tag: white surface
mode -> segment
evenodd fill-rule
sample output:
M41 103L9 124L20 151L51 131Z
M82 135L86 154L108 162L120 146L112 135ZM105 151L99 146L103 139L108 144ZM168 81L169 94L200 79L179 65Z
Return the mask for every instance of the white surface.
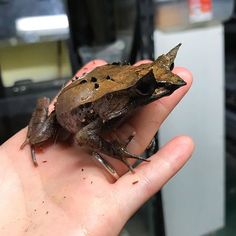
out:
M26 17L25 17L17 19L15 25L16 23L16 30L18 34L23 33L32 32L36 33L40 35L48 35L58 33L56 34L67 33L69 32L69 26L67 17L64 13L60 15L36 16Z
M194 82L190 91L172 113L160 129L159 138L161 146L175 136L181 134L186 134L192 137L197 145L193 156L190 162L164 187L162 192L163 196L165 224L167 236L197 236L205 234L224 226L224 91L224 78L223 27L219 25L204 28L187 30L182 32L166 33L156 31L154 36L155 42L155 53L158 55L165 53L180 42L183 43L179 51L175 65L185 66L192 71L194 78Z

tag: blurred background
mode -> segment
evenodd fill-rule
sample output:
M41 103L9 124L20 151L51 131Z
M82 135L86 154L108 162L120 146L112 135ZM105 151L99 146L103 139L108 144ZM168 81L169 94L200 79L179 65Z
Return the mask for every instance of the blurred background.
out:
M145 58L154 59L159 55L168 51L180 42L183 44L176 59L176 65L186 67L193 72L194 80L192 89L167 119L156 136L155 145L148 155L176 135L183 134L191 135L196 143L196 150L190 162L157 194L131 218L120 235L125 236L196 236L200 235L227 236L236 235L236 13L234 0L102 0L30 0L0 0L0 144L28 123L38 97L45 96L52 98L82 65L95 58L105 59L109 62L133 62Z

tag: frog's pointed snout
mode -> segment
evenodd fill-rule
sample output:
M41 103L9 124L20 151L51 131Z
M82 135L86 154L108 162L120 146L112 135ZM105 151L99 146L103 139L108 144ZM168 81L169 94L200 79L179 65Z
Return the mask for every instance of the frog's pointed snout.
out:
M172 91L174 91L179 88L186 85L187 84L184 80L179 77L179 78L172 83L170 83L168 87L170 87L168 89Z
M181 87L187 85L187 84L183 79L179 79L176 83L175 85L179 87Z

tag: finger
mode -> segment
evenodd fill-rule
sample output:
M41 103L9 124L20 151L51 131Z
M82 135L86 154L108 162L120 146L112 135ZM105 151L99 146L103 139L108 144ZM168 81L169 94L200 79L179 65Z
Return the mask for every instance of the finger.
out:
M138 66L142 64L152 63L151 62L153 61L149 60L145 59L147 60L142 60L135 63L134 66Z
M99 66L101 66L107 64L107 62L103 60L99 59L95 59L97 60L93 60L84 65L75 75L75 76L79 77L85 74L90 72L91 71L95 68Z
M174 139L167 144L157 153L152 156L150 163L143 163L135 169L135 174L128 172L117 181L114 185L116 197L119 204L119 210L125 215L127 219L145 202L153 195L173 176L174 176L190 157L192 154L194 147L193 141L189 137L181 136Z
M191 86L192 82L192 74L188 70L179 67L174 70L174 73L178 74L182 78L187 82L187 85L177 90L171 95L167 97L162 98L146 106L135 114L135 115L126 125L121 128L121 132L126 132L125 130L129 131L133 129L136 134L134 138L131 142L128 148L130 151L138 154L144 151L151 141L163 122L169 114L179 102L187 92Z

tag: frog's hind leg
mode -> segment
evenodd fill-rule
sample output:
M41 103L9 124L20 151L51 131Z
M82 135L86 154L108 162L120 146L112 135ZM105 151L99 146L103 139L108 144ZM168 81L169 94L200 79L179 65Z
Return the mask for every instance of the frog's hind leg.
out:
M31 119L29 123L26 140L24 142L21 146L20 149L24 149L25 145L29 144L31 148L31 153L32 159L34 164L37 165L37 163L35 155L35 146L36 146L47 140L52 137L54 137L56 129L55 122L55 112L52 112L48 117L48 108L50 101L47 97L39 98L39 99L38 98L36 107L32 115Z
M128 143L124 145L120 144L121 143L117 141L109 142L107 141L102 137L99 134L101 130L101 124L96 119L95 121L82 128L79 132L77 132L75 136L75 140L79 146L85 146L95 151L100 152L120 160L128 167L130 171L134 172L133 169L132 165L129 163L127 159L130 158L136 159L144 161L150 161L140 156L129 153L126 149L126 145L127 146L129 142ZM132 139L132 137L129 138Z

